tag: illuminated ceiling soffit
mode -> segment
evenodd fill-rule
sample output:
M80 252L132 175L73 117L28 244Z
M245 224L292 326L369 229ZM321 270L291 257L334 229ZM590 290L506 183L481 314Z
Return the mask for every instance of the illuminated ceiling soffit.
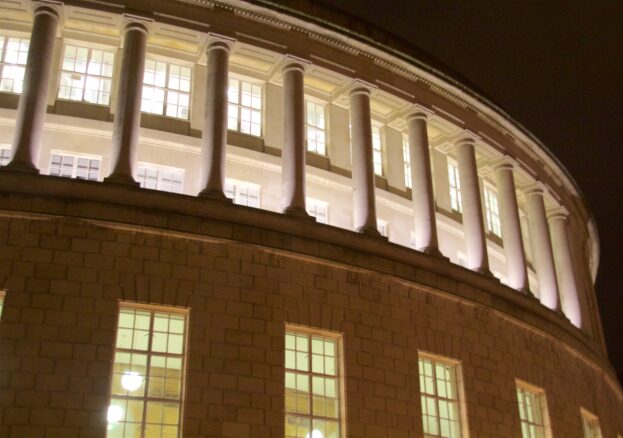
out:
M236 71L254 76L260 76L264 79L268 78L273 70L280 62L282 55L255 47L244 44L236 44L230 56L230 65L233 71Z
M154 51L164 55L180 57L189 61L197 62L202 55L203 37L200 33L190 30L159 23L154 23L148 42L148 50Z
M3 23L3 27L10 28L18 28L22 26L31 26L33 17L31 13L24 2L18 0L14 1L0 0L0 22Z
M92 9L88 9L73 7L65 7L66 17L63 25L65 33L73 31L85 35L97 35L112 38L119 40L121 25L120 20L120 16L116 14L111 14Z

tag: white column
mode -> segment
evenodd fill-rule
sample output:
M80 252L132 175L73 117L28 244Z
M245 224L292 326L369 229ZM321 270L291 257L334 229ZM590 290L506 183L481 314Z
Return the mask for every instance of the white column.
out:
M304 83L305 62L292 57L288 57L282 69L283 81L283 110L284 114L282 158L282 205L284 213L304 217L308 216L305 206L305 175L306 155L305 122Z
M146 45L148 30L145 22L130 19L125 26L121 68L119 74L117 97L112 136L112 173L104 180L108 182L132 185L138 185L133 176L137 152L138 131L140 126L141 110L142 83L144 71Z
M362 84L358 84L350 90L349 96L350 100L351 144L353 193L354 227L357 232L376 236L380 236L376 223L375 188L375 180L373 164L372 135L370 105L370 88Z
M558 310L558 292L555 268L549 231L547 221L543 197L544 191L542 185L539 183L525 192L527 203L531 245L533 254L533 265L537 275L539 286L539 298L541 303L552 310Z
M207 60L207 76L205 96L204 119L202 137L201 162L202 166L201 177L201 189L199 196L225 201L229 201L224 192L227 133L228 103L228 68L230 48L234 41L229 39L213 38L208 43L206 48Z
M38 174L38 162L46 112L55 38L60 17L57 7L62 3L54 2L33 2L34 18L22 92L18 106L13 144L13 154L11 162L5 167L10 170Z
M475 138L470 135L457 140L456 147L461 193L463 228L465 238L468 268L480 273L490 275L487 252L482 204L480 193L475 152Z
M519 291L526 292L529 290L526 263L521 230L514 178L513 174L514 164L510 159L505 159L494 167L500 207L500 214L503 243L506 259L508 282L509 286Z
M569 240L567 230L568 212L563 208L548 213L548 218L550 227L554 257L556 271L562 311L565 316L577 327L581 327L582 319L580 304Z
M415 248L420 251L431 254L440 255L437 235L434 198L427 129L427 110L416 110L407 117L409 148L410 154L412 189L412 200L414 212Z

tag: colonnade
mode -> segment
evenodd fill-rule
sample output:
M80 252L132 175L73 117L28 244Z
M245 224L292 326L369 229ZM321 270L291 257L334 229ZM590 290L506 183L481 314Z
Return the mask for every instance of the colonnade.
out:
M53 44L59 21L59 4L52 2L34 3L34 20L22 94L18 107L12 159L4 170L37 173L37 160L43 131L53 54ZM539 298L542 304L553 310L561 310L577 327L581 326L581 311L567 231L568 214L561 208L547 216L543 199L544 185L538 184L526 192L533 261L539 284ZM141 111L142 76L144 68L149 21L136 16L124 16L123 46L112 138L112 170L105 183L137 185L134 175ZM199 196L226 201L223 191L227 134L227 101L229 53L234 40L220 35L209 34L207 46L207 75L201 157L202 163L201 189ZM285 214L305 217L305 129L304 80L307 60L287 56L282 68L284 128L282 156L282 207ZM378 237L375 199L375 179L373 162L370 99L372 85L356 80L349 91L350 109L354 229L359 232ZM430 164L427 120L432 111L415 104L411 113L406 116L412 172L412 198L416 249L429 254L440 256L435 217L435 205ZM468 268L486 275L491 275L489 271L486 238L475 151L478 137L467 130L455 143L460 179L463 222ZM521 292L528 292L527 270L513 173L516 163L507 157L494 167L500 207L500 216L508 274L508 285Z

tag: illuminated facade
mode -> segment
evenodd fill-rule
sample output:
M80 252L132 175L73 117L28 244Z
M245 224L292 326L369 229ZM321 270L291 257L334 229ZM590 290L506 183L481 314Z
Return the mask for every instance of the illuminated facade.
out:
M385 36L383 45L366 36L365 23L358 33L345 30L341 16L327 10L331 20L315 20L305 8L295 11L237 0L153 0L147 12L142 0L16 1L0 1L0 319L2 397L0 435L9 437L66 436L152 437L165 436L342 438L349 437L613 437L623 432L623 394L606 356L594 289L599 247L594 221L573 179L544 145L492 103L412 56L412 50Z

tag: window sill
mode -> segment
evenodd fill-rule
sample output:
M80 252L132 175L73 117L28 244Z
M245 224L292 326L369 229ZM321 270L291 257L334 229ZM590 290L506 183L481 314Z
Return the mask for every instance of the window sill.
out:
M103 121L111 121L112 117L110 113L110 107L108 106L93 104L87 102L63 100L57 99L54 105L49 112L60 115L70 116Z

